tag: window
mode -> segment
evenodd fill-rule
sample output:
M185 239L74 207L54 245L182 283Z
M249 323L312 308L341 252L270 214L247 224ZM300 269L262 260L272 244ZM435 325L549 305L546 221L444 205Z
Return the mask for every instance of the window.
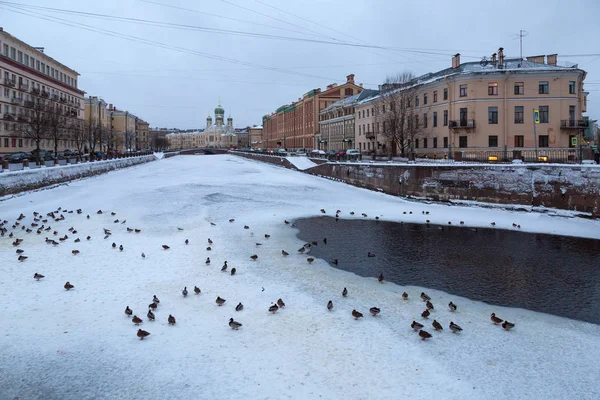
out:
M575 81L569 81L569 94L575 94Z
M537 138L539 139L538 147L549 147L549 136L547 135L541 135Z
M459 109L460 121L460 125L462 126L466 126L467 124L467 117L468 109L466 108L461 108Z
M40 68L40 61L38 60L36 60L36 70L38 70L39 72Z
M4 138L4 147L9 147L9 140L8 138Z
M12 60L16 59L16 49L12 47L10 49L10 58L14 59Z
M498 83L496 82L492 82L488 83L488 95L498 95Z
M514 147L524 147L524 136L522 135L515 135L514 138Z
M439 92L435 91L433 93L433 101L434 103L438 101L438 93Z
M362 117L365 118L365 110L362 110Z
M359 125L359 136L360 136L362 132L361 125Z
M419 96L417 96L419 95L415 96L415 106L419 106Z
M514 123L517 124L523 124L524 122L524 107L522 106L515 106L514 113Z
M345 96L352 96L353 94L353 89L351 88L346 88L345 91Z
M419 146L419 139L417 139L419 138L415 139L415 148L417 148L418 150Z
M465 83L464 85L460 85L459 90L459 96L462 97L466 97L467 95L467 86Z
M358 119L362 118L361 117L360 111L356 114L358 115Z
M428 115L429 114L425 113L423 115L423 127L426 128L427 128L428 124Z
M444 137L443 140L443 148L448 148L448 137Z
M415 115L415 128L418 129L419 127L419 119L418 115Z
M488 147L498 147L498 136L496 135L490 135L488 139Z
M459 136L459 147L462 148L467 148L467 136Z
M17 55L18 54L17 58L18 62L23 63L23 53L21 51L18 51Z
M433 140L433 148L437 148L438 146L438 141L437 137L434 137Z
M366 112L366 116L369 117L369 109L367 109Z
M433 112L433 127L437 127L437 112Z
M371 109L371 115L374 116L375 116L374 107Z
M18 147L23 147L23 139L18 139Z
M24 57L24 64L28 66L29 66L29 55L25 54Z
M514 87L514 94L517 95L524 95L524 83L522 82L515 82Z
M549 121L549 106L539 106L539 113L540 123L548 123Z
M548 81L540 81L539 84L539 94L549 94L549 88Z
M385 113L386 111L386 107L384 103L382 106L382 112Z
M444 88L443 95L443 100L448 100L448 88Z
M575 111L576 107L572 105L573 106L569 106L569 121L573 122L570 124L573 126L574 126L575 116Z
M423 101L424 105L428 104L428 95L426 92L423 96Z
M3 45L3 50L2 54L7 57L9 56L9 46L6 44Z
M428 138L424 138L423 141L423 148L428 148Z
M445 110L443 112L443 126L447 126L448 124L448 112L449 111Z
M498 107L488 107L488 123L491 124L498 124Z

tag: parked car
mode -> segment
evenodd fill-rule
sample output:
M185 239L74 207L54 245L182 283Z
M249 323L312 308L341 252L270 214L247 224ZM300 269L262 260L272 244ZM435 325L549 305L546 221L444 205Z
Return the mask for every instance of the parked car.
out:
M75 151L70 149L65 149L65 152L64 150L63 154L65 158L77 157L78 155L79 154Z
M329 156L335 156L336 152L335 150L328 150L327 152L326 150L326 155Z
M346 156L359 156L361 154L359 150L355 149L349 149L347 150L346 151Z
M41 149L39 151L39 160L42 161L46 161L53 160L53 152ZM31 152L31 160L38 160L38 151L39 150L35 149Z
M16 153L12 153L5 157L5 160L11 163L20 162L22 162L31 158L31 154L26 152L14 152Z
M295 154L297 156L306 156L308 155L306 151L303 149L298 149L300 150L296 150L293 154Z
M335 151L335 156L341 157L346 155L346 151L345 150L341 150L336 152Z
M274 154L282 156L287 156L288 154L286 150L284 149L276 149L274 152Z
M96 159L102 159L105 155L105 153L101 151L98 151L94 153L96 157Z
M310 154L311 154L312 157L318 157L322 156L326 154L326 152L322 150L312 150Z

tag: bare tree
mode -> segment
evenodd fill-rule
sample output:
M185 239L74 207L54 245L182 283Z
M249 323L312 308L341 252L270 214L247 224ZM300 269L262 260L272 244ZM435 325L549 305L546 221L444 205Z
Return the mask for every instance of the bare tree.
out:
M70 114L70 110L64 110L62 105L51 101L46 104L46 116L48 137L53 141L54 147L54 156L57 160L58 153L59 141L67 139L69 133L68 128L68 122Z
M152 147L156 149L154 150L163 150L168 148L168 140L164 137L157 137L153 139L153 145Z
M83 152L85 146L87 142L87 134L86 130L85 121L82 121L76 118L71 118L69 121L69 126L70 138L74 141L77 153L77 160L79 161L81 160L80 156Z
M415 100L417 93L416 79L413 73L409 72L403 72L393 76L388 77L385 82L381 87L381 98L377 103L375 108L376 118L382 129L381 130L382 136L388 141L383 145L386 147L388 156L390 159L400 151L400 155L404 157L408 153L412 154L414 150L414 144L415 140L421 132L421 125L415 110Z
M124 150L127 151L131 149L133 149L135 142L135 133L136 132L129 129L124 132Z
M25 102L25 109L17 116L12 117L18 121L15 125L15 131L21 134L21 136L28 138L34 141L36 145L35 155L38 166L40 162L40 142L46 138L48 133L48 128L46 112L46 101L43 97L35 96L34 95L33 100Z

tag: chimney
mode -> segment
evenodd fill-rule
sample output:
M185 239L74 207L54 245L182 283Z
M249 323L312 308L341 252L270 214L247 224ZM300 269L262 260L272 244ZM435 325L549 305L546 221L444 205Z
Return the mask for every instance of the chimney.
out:
M349 74L347 77L347 83L351 83L354 84L354 76L356 75L352 74Z
M455 69L459 67L460 65L460 53L456 53L452 58L452 68Z
M556 66L557 64L557 54L546 55L547 59L547 64L550 65Z
M497 54L495 53L493 53L491 57L491 62L495 64L497 61L497 56L496 58Z
M498 50L497 57L498 55L498 68L503 68L504 58L503 49L501 46Z
M545 56L544 55L540 55L538 56L533 56L525 57L528 59L526 60L534 63L543 64L544 64L545 58Z

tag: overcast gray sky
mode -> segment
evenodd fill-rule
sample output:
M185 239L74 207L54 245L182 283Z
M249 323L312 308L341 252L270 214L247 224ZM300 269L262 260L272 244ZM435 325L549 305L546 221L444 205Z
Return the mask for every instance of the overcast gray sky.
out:
M451 66L451 54L461 52L463 61L473 61L490 55L502 45L508 57L519 56L519 29L528 31L523 43L523 56L559 53L559 64L572 61L588 72L586 90L590 91L587 114L596 119L600 115L600 46L597 41L600 29L592 20L600 11L600 2L596 0L498 1L308 0L11 0L15 3L74 11L70 13L30 8L15 12L14 6L0 4L0 24L8 32L31 45L45 47L46 53L80 73L80 87L90 95L100 96L120 109L127 109L156 127L201 128L220 98L227 115L232 114L236 128L261 123L261 116L293 101L309 90L335 82L342 83L350 72L368 88L375 88L389 75L406 69L420 75ZM83 12L185 25L179 28L129 21L115 20L80 14ZM243 32L238 34L200 30L196 27ZM124 39L122 35L129 35L152 44ZM360 48L355 44L380 46L386 49ZM247 34L270 35L278 38L255 37ZM283 36L311 41L282 40ZM599 53L596 57L578 55Z

